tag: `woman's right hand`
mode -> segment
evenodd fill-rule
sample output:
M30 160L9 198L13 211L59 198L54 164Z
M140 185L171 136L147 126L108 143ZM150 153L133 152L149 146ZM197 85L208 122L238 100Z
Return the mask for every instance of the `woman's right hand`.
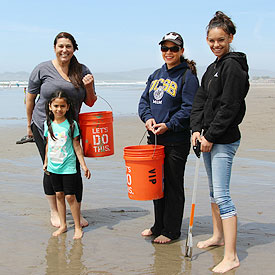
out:
M37 94L30 94L28 91L26 94L26 105L27 123L27 133L28 137L33 137L33 133L31 129L32 114L34 109L36 97L37 97Z
M146 129L153 132L154 131L154 127L156 124L155 119L153 118L149 119L148 119L145 124Z
M192 146L196 146L197 143L196 143L198 139L200 143L201 141L201 136L200 132L194 132L192 135Z
M27 126L27 135L29 138L33 137L33 133L31 129L31 126Z

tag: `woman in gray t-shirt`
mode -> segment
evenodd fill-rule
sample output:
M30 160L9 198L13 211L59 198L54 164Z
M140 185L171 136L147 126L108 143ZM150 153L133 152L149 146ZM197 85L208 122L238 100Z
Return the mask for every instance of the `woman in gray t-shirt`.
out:
M94 79L91 73L87 67L79 63L74 55L74 51L79 49L74 37L70 34L65 32L61 32L56 37L54 41L54 48L56 56L54 60L44 62L35 67L30 76L29 80L27 97L26 101L27 121L27 133L29 137L34 137L37 146L43 162L45 157L45 146L43 134L43 124L46 119L45 109L45 105L52 93L58 89L64 90L74 103L76 116L76 120L78 120L78 116L83 102L91 108L97 99L94 87ZM59 227L60 223L57 209L55 193L53 189L48 175L44 173L43 184L45 193L49 203L51 212L51 222L53 226ZM75 194L77 200L81 205L83 187L79 163L77 163L78 192ZM81 222L82 226L87 226L88 222L81 216ZM38 93L39 95L38 100L36 100Z

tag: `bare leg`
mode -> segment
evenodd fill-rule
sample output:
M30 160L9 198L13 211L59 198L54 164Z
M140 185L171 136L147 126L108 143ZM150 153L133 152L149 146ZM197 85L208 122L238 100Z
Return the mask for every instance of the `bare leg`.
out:
M240 265L236 250L237 230L237 216L235 216L222 220L223 229L224 233L224 237L225 245L224 256L223 260L211 271L218 273L224 273L230 270L239 266Z
M77 203L79 204L80 218L80 223L82 227L87 227L89 224L87 220L82 216L81 211L81 203Z
M65 196L63 192L56 192L56 200L58 212L60 220L60 225L59 229L52 234L53 236L57 236L67 231L66 218L66 211Z
M210 238L204 241L198 242L197 247L200 248L206 248L212 246L220 246L224 245L223 228L222 220L221 220L220 216L220 212L217 204L213 203L211 203L212 216L213 228L213 236Z
M72 214L74 220L75 226L75 231L73 239L78 239L82 238L83 234L82 227L80 223L80 209L79 204L76 199L75 195L66 195L66 199L68 202L69 203Z
M56 227L60 227L60 221L58 213L56 198L56 195L46 195L46 197L48 201L50 208L51 214L51 218L50 218L52 226Z
M142 231L141 235L144 236L151 236L153 234L151 230L152 229L146 229Z

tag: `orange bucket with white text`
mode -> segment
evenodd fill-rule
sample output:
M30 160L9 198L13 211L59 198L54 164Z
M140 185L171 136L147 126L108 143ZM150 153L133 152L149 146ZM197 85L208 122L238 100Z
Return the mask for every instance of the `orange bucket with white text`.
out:
M83 113L79 114L79 122L81 133L82 139L82 143L84 154L84 156L89 157L102 157L109 156L114 154L113 128L113 116L111 111L101 111L99 112L95 112Z
M164 195L164 185L163 181L164 177L164 169L163 171L165 153L164 155L164 146L160 145L139 145L137 146L129 146L124 148L124 156L126 168L126 172L128 193L128 197L133 200L153 200L162 198Z

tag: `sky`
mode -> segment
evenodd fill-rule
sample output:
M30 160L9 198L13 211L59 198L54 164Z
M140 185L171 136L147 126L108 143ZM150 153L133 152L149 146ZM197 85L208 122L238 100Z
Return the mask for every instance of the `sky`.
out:
M275 4L274 0L251 1L247 0L208 1L202 0L191 1L177 0L114 0L66 0L46 0L42 1L36 0L1 0L0 31L1 47L0 54L0 73L24 71L31 72L36 65L44 61L54 59L53 41L58 32L65 31L71 33L78 43L79 49L75 54L80 63L87 65L92 72L115 72L147 68L158 68L163 62L158 44L164 34L173 31L181 34L185 43L185 57L195 60L198 66L207 66L216 59L206 43L206 27L217 10L221 10L231 17L237 28L237 32L232 43L234 50L246 53L250 68L275 72Z

